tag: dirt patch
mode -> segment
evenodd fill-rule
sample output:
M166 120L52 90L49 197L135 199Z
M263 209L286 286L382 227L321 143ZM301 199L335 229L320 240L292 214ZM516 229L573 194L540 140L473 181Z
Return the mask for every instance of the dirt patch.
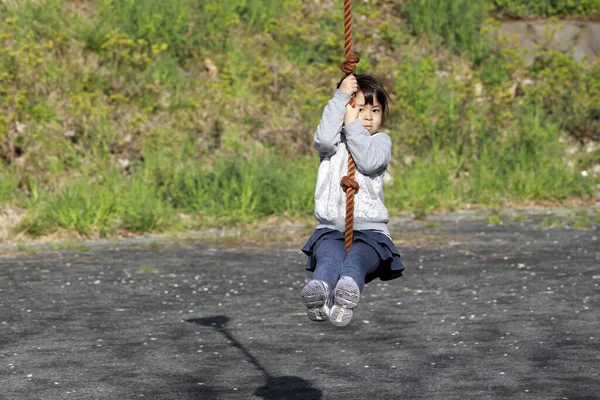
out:
M9 242L7 241L16 239L13 230L19 223L22 219L25 213L21 211L8 207L2 207L0 210L0 243Z

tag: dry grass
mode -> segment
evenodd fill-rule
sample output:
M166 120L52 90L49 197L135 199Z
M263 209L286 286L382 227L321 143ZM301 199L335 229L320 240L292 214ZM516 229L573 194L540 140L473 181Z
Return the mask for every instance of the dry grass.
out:
M9 206L0 207L0 243L7 243L10 241L17 239L12 231L18 224L21 220L25 214L25 212L21 210L14 209Z

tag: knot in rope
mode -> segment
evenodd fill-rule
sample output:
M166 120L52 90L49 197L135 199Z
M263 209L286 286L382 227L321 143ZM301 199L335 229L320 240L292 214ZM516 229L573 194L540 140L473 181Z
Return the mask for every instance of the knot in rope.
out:
M354 72L356 68L356 64L360 61L360 57L355 54L351 54L347 56L346 60L340 63L340 68L346 75L350 75Z
M358 193L360 186L356 180L348 176L344 176L341 180L341 186L343 187L343 191L347 193L350 188L354 190L354 193Z

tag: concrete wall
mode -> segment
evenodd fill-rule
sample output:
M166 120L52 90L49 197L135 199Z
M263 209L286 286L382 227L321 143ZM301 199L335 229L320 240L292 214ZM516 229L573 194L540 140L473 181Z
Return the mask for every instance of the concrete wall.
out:
M551 23L543 21L515 21L513 22L504 22L499 29L490 28L490 37L495 48L503 44L497 40L502 36L510 38L510 42L517 41L525 52L525 58L529 66L534 61L536 45L546 49L556 50L569 55L583 63L586 58L588 63L600 63L600 22L559 21L558 23Z

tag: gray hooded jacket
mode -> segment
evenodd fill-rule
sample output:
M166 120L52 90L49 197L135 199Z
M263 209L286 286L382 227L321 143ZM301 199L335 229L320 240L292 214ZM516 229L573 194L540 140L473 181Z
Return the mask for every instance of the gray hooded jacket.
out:
M347 175L348 161L348 149L351 153L357 167L356 180L361 187L355 197L354 230L377 230L389 236L387 225L389 214L384 202L383 185L383 178L391 156L391 139L386 133L378 132L372 135L356 120L346 126L343 125L346 106L350 100L350 96L338 89L325 107L322 117L314 136L314 146L319 152L321 162L318 172L315 194L315 215L319 223L318 228L330 228L344 232L346 197L340 183L343 176Z

